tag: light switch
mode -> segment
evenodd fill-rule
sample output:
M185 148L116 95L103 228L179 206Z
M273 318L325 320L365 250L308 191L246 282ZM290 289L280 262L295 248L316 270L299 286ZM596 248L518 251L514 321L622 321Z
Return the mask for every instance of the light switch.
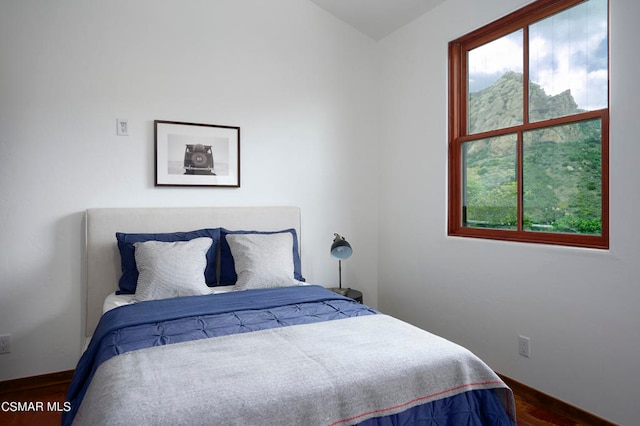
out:
M117 135L120 136L128 136L128 120L126 119L117 119Z

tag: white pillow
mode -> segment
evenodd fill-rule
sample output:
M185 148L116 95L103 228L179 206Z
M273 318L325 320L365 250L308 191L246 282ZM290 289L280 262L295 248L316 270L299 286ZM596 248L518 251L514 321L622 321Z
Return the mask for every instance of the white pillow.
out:
M300 285L301 283L294 278L294 265L292 256L293 244L293 237L291 233L277 233L273 234L230 234L226 236L234 261L235 271L237 276L236 289L241 290L260 288L267 288Z
M185 296L210 294L211 290L206 284L204 274L207 263L206 254L212 243L212 238L202 237L187 241L167 242L154 241L138 242L134 244L136 265L139 273L134 301L141 301L162 299Z

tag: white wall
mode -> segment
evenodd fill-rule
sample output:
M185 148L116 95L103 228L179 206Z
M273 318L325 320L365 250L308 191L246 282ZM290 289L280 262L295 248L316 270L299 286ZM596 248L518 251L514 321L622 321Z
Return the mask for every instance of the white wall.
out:
M264 205L296 205L302 207L303 271L309 282L337 286L337 263L328 254L334 231L345 235L354 247L354 255L343 266L344 282L363 291L367 302L376 305L377 111L377 44L309 2L297 0L219 0L213 1L99 0L1 0L0 13L0 334L12 334L12 353L0 355L0 380L74 369L81 347L82 259L82 214L89 207ZM154 188L153 183L153 119L241 126L241 188ZM116 117L129 119L130 137L116 137Z
M637 138L638 84L639 66L634 53L640 34L636 17L640 15L640 3L629 0L611 2L611 185L611 250L602 251L446 237L447 187L447 43L526 4L526 0L450 0L381 42L382 123L380 151L379 268L379 308L464 345L486 360L495 370L574 405L621 424L636 424L640 413L638 406L640 335L640 242L637 224L640 145ZM520 357L517 350L518 334L531 337L531 359Z

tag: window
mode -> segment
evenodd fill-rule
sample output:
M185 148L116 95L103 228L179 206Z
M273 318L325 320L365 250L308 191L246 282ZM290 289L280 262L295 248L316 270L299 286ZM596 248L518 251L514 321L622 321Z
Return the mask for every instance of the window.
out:
M449 235L598 248L609 248L608 180L609 168L608 0L539 0L499 20L449 43Z

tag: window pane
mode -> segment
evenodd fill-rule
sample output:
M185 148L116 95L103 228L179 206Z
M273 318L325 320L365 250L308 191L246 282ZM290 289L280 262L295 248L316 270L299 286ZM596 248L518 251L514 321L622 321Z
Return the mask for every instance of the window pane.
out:
M468 52L468 123L468 134L476 133L523 124L523 31L519 30L474 49Z
M530 74L529 103L529 121L533 122L565 116L584 111L589 111L608 107L608 55L607 0L591 0L531 25L529 29L529 70Z
M523 224L524 230L601 235L601 182L602 174L601 123L598 119L525 132L523 138L523 209L524 215Z
M517 229L517 176L516 171L517 135L512 135L490 138L463 143L463 193L464 197L463 206L463 226L472 227L507 229Z

